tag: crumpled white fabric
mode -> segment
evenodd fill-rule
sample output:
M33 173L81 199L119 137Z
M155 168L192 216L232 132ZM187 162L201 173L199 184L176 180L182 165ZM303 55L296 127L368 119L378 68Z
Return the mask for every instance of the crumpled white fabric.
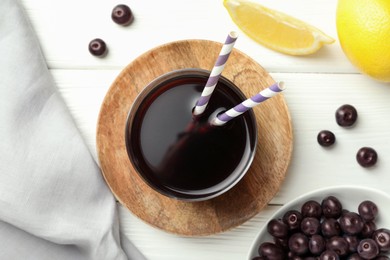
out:
M130 255L137 250L130 244L121 249L118 218L115 199L103 180L99 168L91 155L55 85L45 62L37 39L22 7L18 0L0 0L0 259L5 260L39 260L85 260L138 259L142 257L136 253L128 258L124 250Z

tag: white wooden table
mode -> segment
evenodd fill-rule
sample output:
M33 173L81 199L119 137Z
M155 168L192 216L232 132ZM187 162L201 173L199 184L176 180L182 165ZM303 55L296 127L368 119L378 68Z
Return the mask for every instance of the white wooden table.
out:
M248 222L230 231L208 237L191 238L168 234L149 226L134 216L126 209L119 205L121 229L148 259L244 259L255 236L270 215L282 205L299 195L318 188L342 184L362 185L389 192L390 176L390 84L379 83L359 73L347 60L338 42L335 21L336 0L254 0L266 6L282 11L312 24L336 39L335 43L322 49L316 54L305 57L292 57L269 50L254 42L241 32L231 20L221 1L201 0L167 0L163 1L143 0L104 1L80 0L57 1L49 0L21 0L37 34L49 67L66 102L91 151L96 159L95 138L96 123L102 101L109 87L121 69L145 51L164 43L185 39L206 39L222 42L230 30L237 30L240 35L235 47L249 55L271 73L275 80L285 82L287 88L284 94L291 114L294 132L294 147L292 159L286 180L268 207ZM357 125L351 129L344 129L338 126L334 119L335 110L345 102L353 105L358 109L359 117ZM112 22L110 16L112 8L119 3L128 4L134 12L135 20L129 27L120 27ZM356 161L355 156L358 148L371 145L380 154L377 166L371 169L361 168ZM103 59L96 58L90 55L87 48L89 41L96 37L104 38L109 48L109 55ZM317 144L316 137L318 132L324 129L332 130L336 135L337 143L332 149L324 149Z

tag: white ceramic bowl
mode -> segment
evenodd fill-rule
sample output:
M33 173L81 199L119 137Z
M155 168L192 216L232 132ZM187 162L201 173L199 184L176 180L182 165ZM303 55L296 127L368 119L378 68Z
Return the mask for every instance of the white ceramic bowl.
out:
M377 204L379 211L377 219L375 221L377 228L390 228L390 195L380 191L369 188L354 186L334 186L313 191L309 193L302 195L286 204L275 213L271 217L268 221L275 218L282 218L285 212L292 209L299 210L304 202L312 199L317 201L320 203L326 197L332 195L338 198L342 204L342 207L350 211L357 212L358 205L365 200L371 200ZM264 225L262 229L259 232L256 238L252 244L249 252L247 258L249 260L258 255L258 248L261 243L269 241L273 242L271 235L268 234L267 229L267 225Z

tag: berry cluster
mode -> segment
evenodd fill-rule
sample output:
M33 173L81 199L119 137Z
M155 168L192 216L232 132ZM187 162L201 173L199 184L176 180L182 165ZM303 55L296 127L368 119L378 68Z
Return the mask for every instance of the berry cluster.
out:
M129 25L133 20L134 18L133 14L131 10L128 6L123 4L118 4L120 5L115 6L112 11L111 14L111 19L116 23L120 25L125 26ZM92 55L100 57L104 57L107 53L108 51L106 43L100 38L96 38L92 40L91 40L88 47L89 51Z
M335 116L337 124L342 127L350 127L354 125L358 117L357 110L352 105L346 104L339 107L336 111ZM375 165L377 161L378 157L377 153L373 148L369 147L363 147L358 150L356 155L356 159L359 164L363 167L370 167ZM328 130L323 130L318 133L317 138L317 142L322 146L327 147L331 146L335 143L336 139L334 133Z
M274 240L273 242L265 242L260 245L258 249L258 256L254 257L253 260L262 260L266 259L281 260L287 259L298 260L329 260L348 259L352 260L357 259L390 259L383 254L390 251L390 230L385 228L377 228L375 221L378 214L378 208L376 204L369 200L364 201L359 204L357 213L344 209L339 199L334 196L328 196L320 203L314 200L308 200L301 206L301 210L290 210L286 212L281 219L273 219L268 222L267 226L267 230Z

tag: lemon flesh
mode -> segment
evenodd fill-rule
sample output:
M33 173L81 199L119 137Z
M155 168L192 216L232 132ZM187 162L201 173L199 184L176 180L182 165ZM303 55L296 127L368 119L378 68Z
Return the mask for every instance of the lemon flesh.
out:
M241 30L255 41L271 49L290 55L306 55L314 53L318 50L325 44L333 43L334 39L328 36L318 29L306 23L288 15L252 2L243 0L224 0L224 5L232 19Z
M390 82L390 0L339 0L336 15L336 23L339 40L342 48L344 52L349 59L361 72L370 76L380 81Z

